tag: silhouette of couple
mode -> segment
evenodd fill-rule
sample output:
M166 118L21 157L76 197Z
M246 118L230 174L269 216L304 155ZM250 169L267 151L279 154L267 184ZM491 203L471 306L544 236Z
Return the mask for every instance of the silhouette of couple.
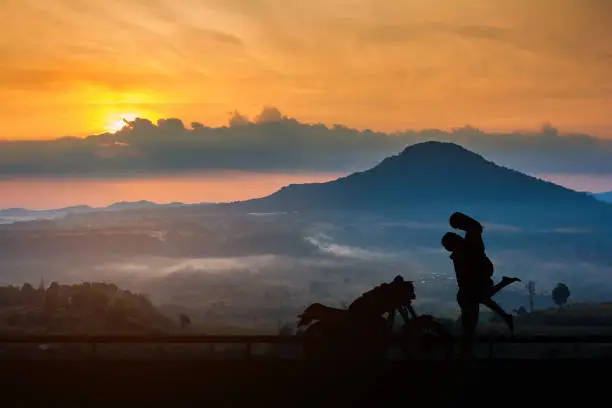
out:
M479 310L480 304L485 305L502 318L508 326L510 331L514 330L513 316L502 309L498 303L491 298L502 289L510 284L520 281L520 278L503 276L499 283L494 284L492 278L494 270L493 264L486 254L482 235L484 228L478 221L460 212L454 212L449 219L451 227L465 232L465 237L453 232L447 232L442 239L442 246L451 253L450 257L453 263L458 285L457 301L461 311L462 337L462 353L465 355L470 353L479 318Z
M352 348L347 346L343 334L349 335L352 346L356 347L357 352L363 355L369 347L374 355L380 355L384 352L387 339L392 329L395 315L398 311L405 323L403 330L408 336L406 345L410 346L414 336L420 332L431 332L443 341L439 344L444 347L446 335L445 330L428 315L417 316L411 304L415 297L413 281L405 281L399 274L389 283L384 283L362 294L346 309L339 309L318 303L314 303L307 307L299 317L298 327L311 325L305 332L305 353L309 355L321 355L337 337L338 348L333 347L328 350L334 355ZM494 270L493 264L486 254L482 237L483 227L478 221L460 212L454 212L450 218L450 225L455 229L465 231L465 237L453 232L447 232L442 239L442 245L451 253L450 257L454 265L458 286L457 301L461 309L462 337L462 356L469 356L478 322L480 304L487 306L504 320L512 332L514 328L513 316L505 312L492 298L497 293L505 287L521 279L503 276L499 283L494 284L492 277ZM387 319L381 318L386 314Z

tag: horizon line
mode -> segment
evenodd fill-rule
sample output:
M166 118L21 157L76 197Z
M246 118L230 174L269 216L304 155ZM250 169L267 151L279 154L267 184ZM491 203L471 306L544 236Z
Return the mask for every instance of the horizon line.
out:
M122 129L115 131L103 131L99 133L93 133L78 135L66 135L47 138L18 138L12 139L0 138L0 143L31 143L56 141L64 139L84 139L108 135L115 135L129 129L129 125L138 120L143 120L149 122L158 129L160 121L180 121L186 131L196 131L200 128L211 130L234 129L244 127L263 126L281 123L292 123L303 126L322 126L329 130L333 130L337 127L360 133L369 132L393 136L412 133L446 133L451 134L469 130L481 132L485 134L498 135L531 134L536 135L545 134L547 129L560 136L582 135L608 141L612 136L599 135L585 131L563 131L548 120L539 121L539 127L507 128L483 128L467 123L455 126L439 127L428 127L396 129L392 131L376 130L369 127L351 127L341 123L307 122L291 116L283 115L277 108L269 107L264 107L263 111L267 108L275 109L281 117L274 120L267 119L262 121L257 115L250 117L237 110L231 111L226 125L209 126L199 120L187 122L178 117L160 117L153 119L142 116L137 116L131 121L121 118L126 124ZM246 122L235 126L230 124L232 118L240 118Z

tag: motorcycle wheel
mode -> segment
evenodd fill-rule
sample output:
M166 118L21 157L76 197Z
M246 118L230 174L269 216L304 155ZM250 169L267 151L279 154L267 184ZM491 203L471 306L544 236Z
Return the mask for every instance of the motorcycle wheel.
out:
M410 359L423 358L451 358L453 354L453 340L450 334L442 324L434 320L432 316L427 315L423 315L412 320L403 326L401 334L401 346L405 357Z
M303 336L302 350L304 358L308 360L327 360L334 357L336 353L337 334L320 321L311 325L304 331Z
M310 360L350 360L359 361L383 359L387 351L389 343L389 334L384 319L378 325L353 327L345 322L344 327L337 326L338 322L331 326L319 321L311 325L304 331L302 348L304 358Z
M381 360L385 358L390 344L391 331L386 320L381 318L375 322L374 327L372 327L367 332L362 335L363 343L364 343L362 356L369 360Z

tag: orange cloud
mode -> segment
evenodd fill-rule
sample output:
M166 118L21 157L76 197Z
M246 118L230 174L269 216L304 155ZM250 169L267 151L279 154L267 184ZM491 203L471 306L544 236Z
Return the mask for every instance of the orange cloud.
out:
M157 117L182 117L190 122L205 117L211 124L220 125L229 110L254 111L262 104L277 104L305 120L392 131L409 127L457 127L470 122L489 129L531 128L545 119L572 130L601 129L603 137L611 134L608 108L612 103L612 85L608 76L612 68L612 6L607 0L560 0L553 2L526 0L409 0L389 0L375 6L367 0L313 0L309 2L270 0L223 0L148 1L90 0L86 2L22 0L1 3L0 18L4 34L0 40L0 121L11 124L0 131L0 138L35 138L75 134L82 135L103 130L97 117L126 111L126 97L131 111L147 110ZM134 94L149 95L134 101Z
M178 173L233 171L294 173L309 172L347 173L371 167L384 158L400 151L408 145L425 140L455 141L482 154L500 164L530 173L612 174L612 141L581 134L562 133L552 125L546 125L538 132L491 133L471 126L458 128L451 131L430 130L383 133L367 130L361 131L340 125L307 124L282 114L276 107L266 107L252 120L235 110L230 116L226 126L213 127L197 122L188 127L179 118L169 118L153 121L141 118L127 121L127 125L117 132L92 135L85 138L69 137L52 140L28 141L4 141L0 150L0 176L17 177L75 176L82 177L128 177Z

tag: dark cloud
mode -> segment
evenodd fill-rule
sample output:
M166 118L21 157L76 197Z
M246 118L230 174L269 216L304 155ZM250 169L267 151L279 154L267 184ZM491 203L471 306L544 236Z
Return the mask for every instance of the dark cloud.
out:
M83 139L71 137L41 141L0 141L0 176L34 175L38 176L71 175L108 176L112 175L127 176L134 174L200 170L287 171L333 171L346 172L364 169L374 165L386 156L397 153L407 145L427 140L443 140L457 142L500 164L530 173L612 174L612 140L601 139L585 134L562 134L551 125L546 125L537 133L488 133L470 126L449 131L435 130L408 131L391 134L351 129L341 125L305 124L284 115L275 107L266 107L252 120L236 111L231 114L228 126L213 128L196 121L188 127L178 118L161 119L156 123L140 118L126 123L126 127L118 133L93 135Z

